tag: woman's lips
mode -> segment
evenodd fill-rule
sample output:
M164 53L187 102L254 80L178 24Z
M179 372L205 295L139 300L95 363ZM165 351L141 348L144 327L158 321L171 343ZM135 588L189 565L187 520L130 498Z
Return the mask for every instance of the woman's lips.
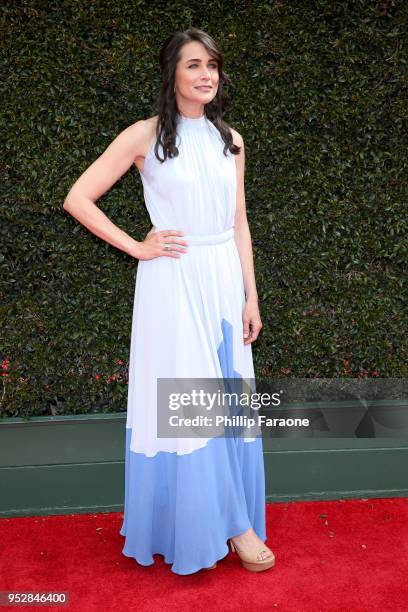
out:
M210 86L198 86L195 88L201 89L207 91L211 90L213 88Z

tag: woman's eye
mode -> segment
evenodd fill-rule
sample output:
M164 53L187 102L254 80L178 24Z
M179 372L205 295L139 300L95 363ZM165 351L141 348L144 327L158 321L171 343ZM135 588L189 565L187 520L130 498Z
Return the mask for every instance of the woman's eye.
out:
M217 68L217 64L215 63L211 63L210 65L215 68ZM194 64L190 64L189 67L190 68L194 66L195 66L199 65L196 63L192 63Z

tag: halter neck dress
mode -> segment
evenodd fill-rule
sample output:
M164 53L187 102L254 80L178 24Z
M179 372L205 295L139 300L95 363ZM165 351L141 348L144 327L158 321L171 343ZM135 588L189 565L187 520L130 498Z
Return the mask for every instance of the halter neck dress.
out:
M176 574L190 574L213 564L228 554L227 540L252 527L262 541L266 541L265 518L265 482L262 437L157 437L157 378L254 378L251 343L244 346L242 312L245 302L244 284L240 259L234 238L234 221L237 185L235 155L223 153L224 143L215 125L205 116L191 118L178 114L176 139L179 155L160 163L154 152L155 140L151 145L140 172L146 207L155 231L172 229L184 232L188 251L176 258L160 256L150 260L139 260L136 276L130 350L126 431L124 515L120 533L125 539L122 553L145 567L154 563L153 554L161 554Z

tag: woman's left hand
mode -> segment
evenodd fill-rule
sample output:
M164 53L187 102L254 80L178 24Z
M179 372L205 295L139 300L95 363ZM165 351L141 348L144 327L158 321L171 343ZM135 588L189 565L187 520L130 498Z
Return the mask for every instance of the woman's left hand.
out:
M245 345L249 344L253 342L257 339L259 333L262 327L262 322L260 316L259 309L257 301L247 301L243 310L243 325L244 343Z

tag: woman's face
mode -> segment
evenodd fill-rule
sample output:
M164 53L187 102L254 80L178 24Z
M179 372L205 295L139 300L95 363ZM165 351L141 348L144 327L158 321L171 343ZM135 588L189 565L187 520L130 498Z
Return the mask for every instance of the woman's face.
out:
M197 110L203 105L208 104L216 95L219 81L218 64L215 58L210 55L202 43L195 41L184 44L180 51L180 58L177 64L175 76L176 96L178 106L182 108L186 106L192 110L198 104Z

